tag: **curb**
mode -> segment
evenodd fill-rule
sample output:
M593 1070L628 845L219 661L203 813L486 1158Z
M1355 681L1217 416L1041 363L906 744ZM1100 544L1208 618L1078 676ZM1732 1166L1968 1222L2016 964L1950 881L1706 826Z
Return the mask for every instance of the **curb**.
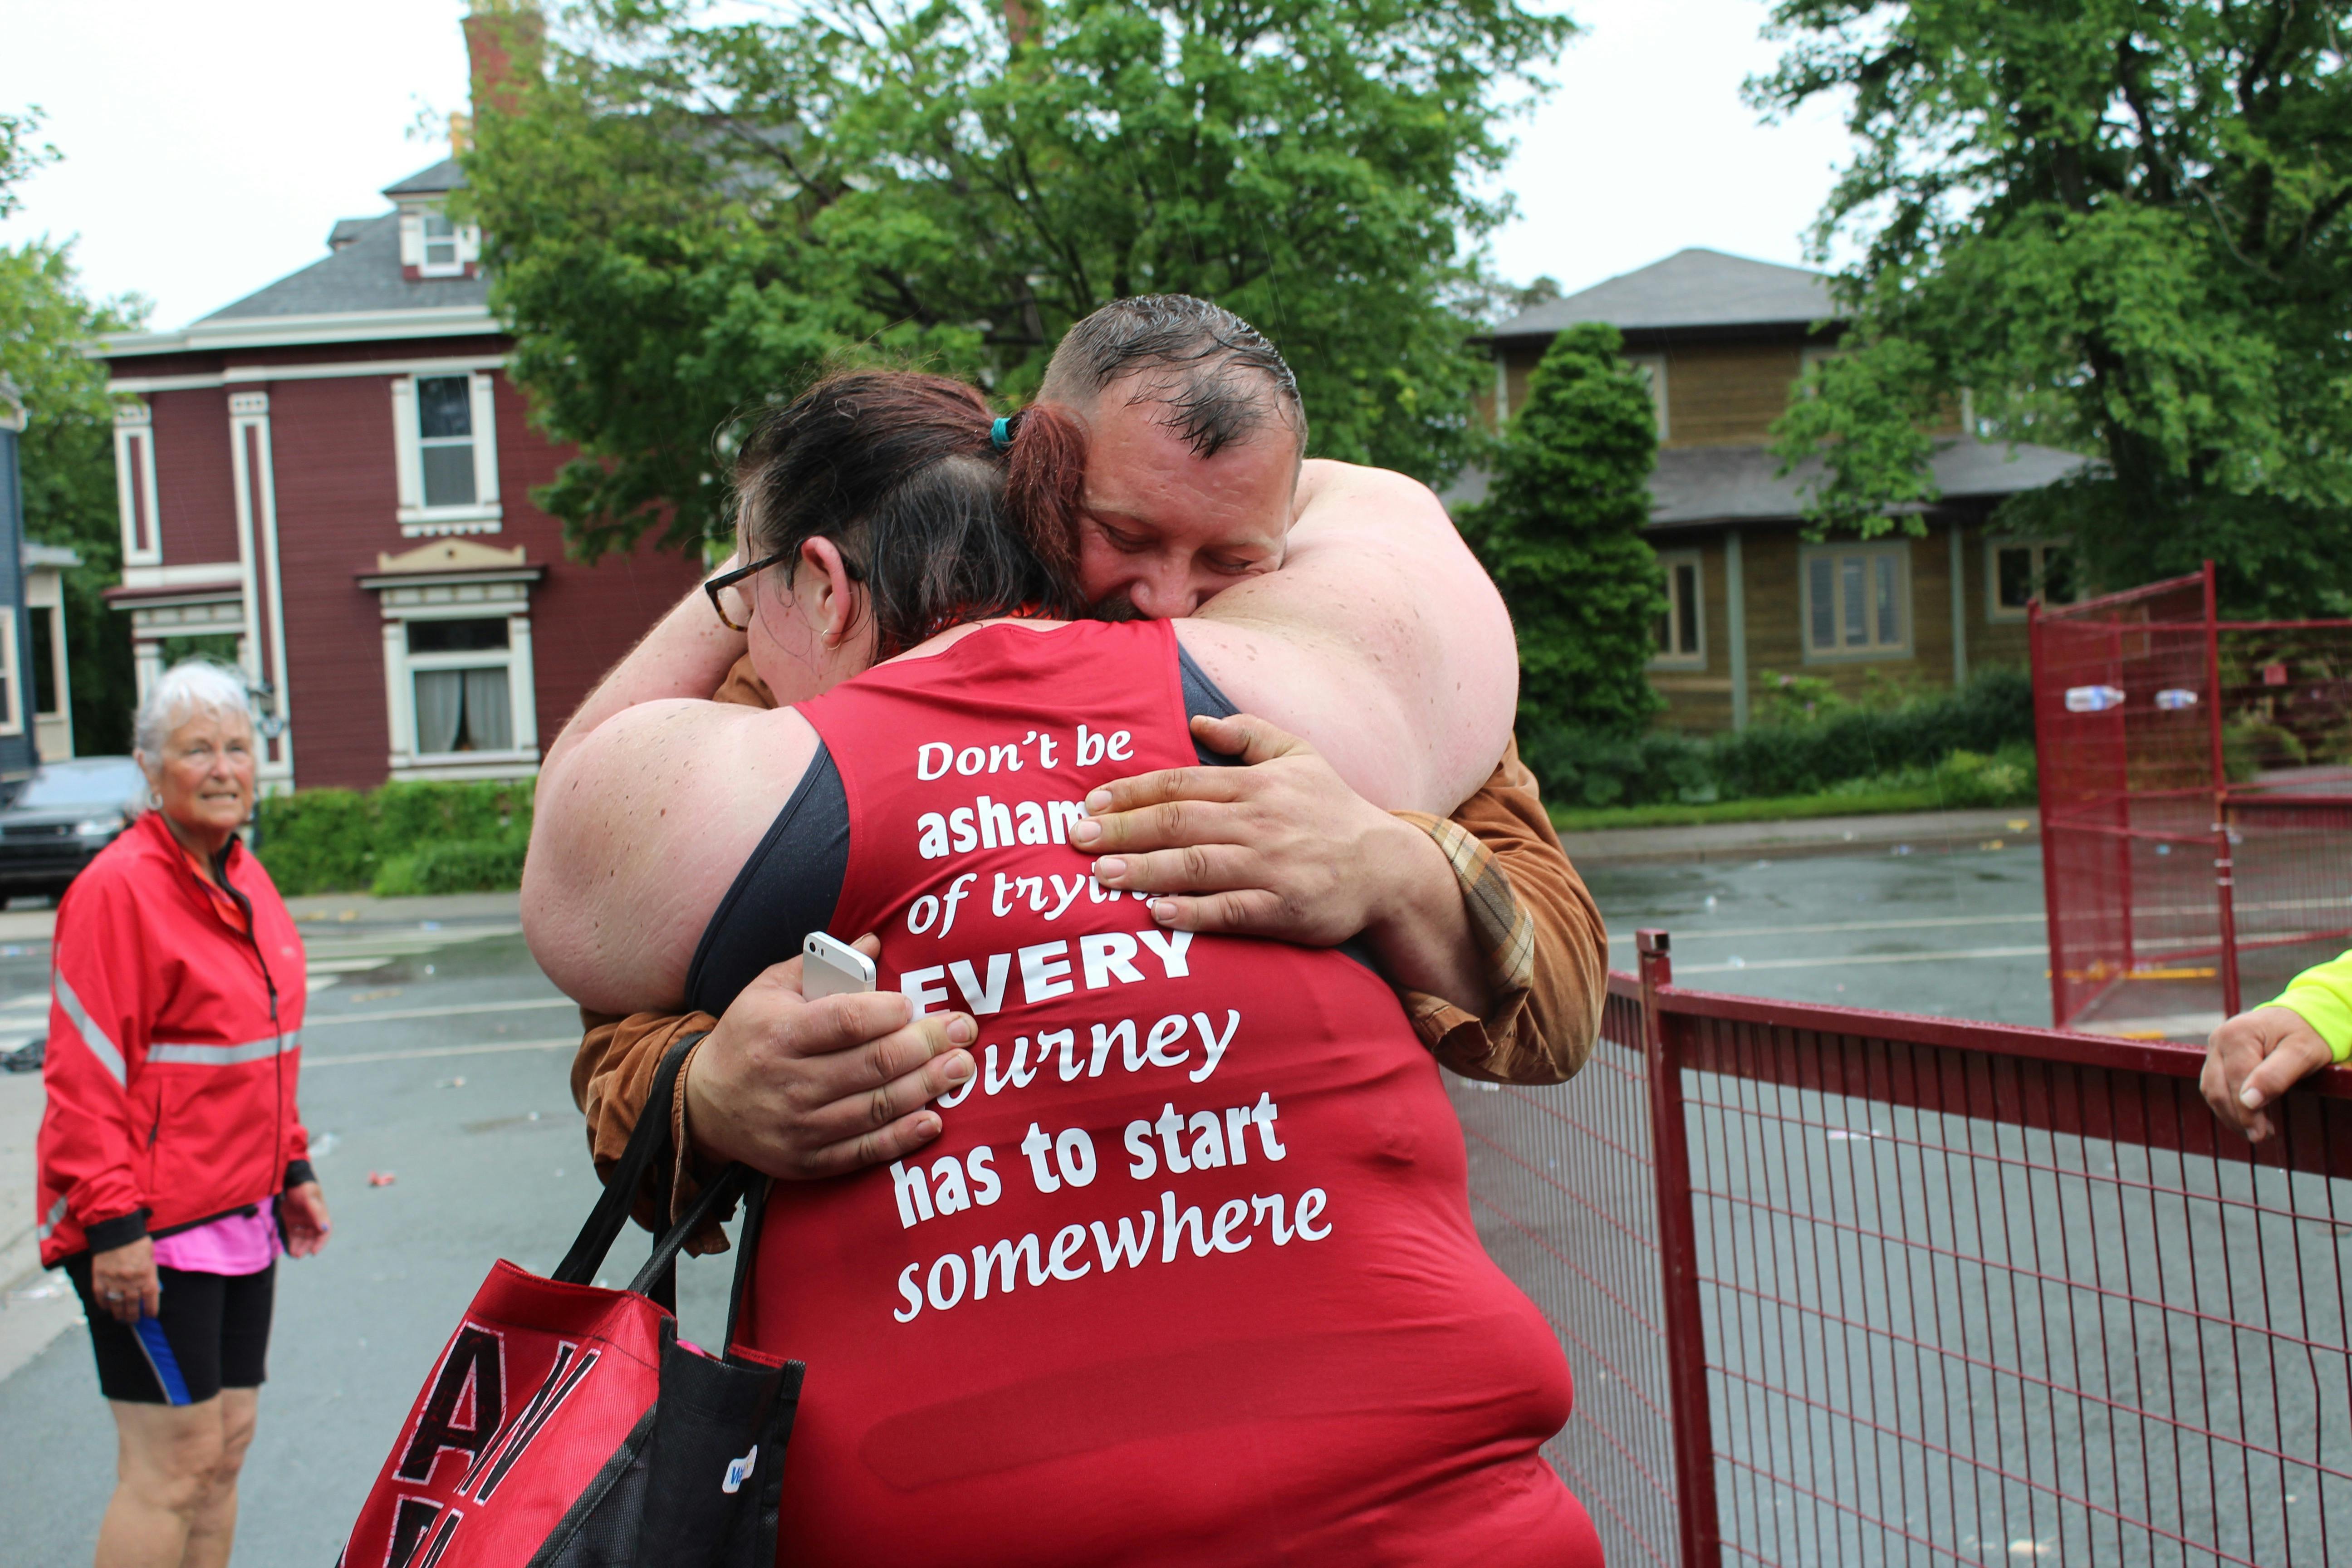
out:
M1629 828L1563 833L1560 837L1571 861L1578 865L1622 865L1717 862L1858 855L1912 854L1948 855L2039 843L2038 812L2031 808L1999 808L1990 810L1824 818L1783 822L1694 825L1681 827Z

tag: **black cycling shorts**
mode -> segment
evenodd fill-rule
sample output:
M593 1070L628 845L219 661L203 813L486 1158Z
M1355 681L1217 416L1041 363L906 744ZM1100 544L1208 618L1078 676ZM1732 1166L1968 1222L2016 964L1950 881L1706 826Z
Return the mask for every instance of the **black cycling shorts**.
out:
M257 1388L266 1379L266 1354L273 1307L275 1264L249 1275L229 1276L159 1267L161 1317L142 1320L135 1330L113 1318L93 1296L91 1255L83 1251L63 1264L80 1297L89 1327L101 1390L109 1400L180 1405L209 1400L223 1388Z

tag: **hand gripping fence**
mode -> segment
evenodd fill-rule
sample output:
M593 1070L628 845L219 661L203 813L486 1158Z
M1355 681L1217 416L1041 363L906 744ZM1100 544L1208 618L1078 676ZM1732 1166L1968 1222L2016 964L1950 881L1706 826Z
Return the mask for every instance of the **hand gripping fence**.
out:
M1546 1452L1593 1517L1612 1564L2295 1564L2352 1560L2352 1068L2315 1077L2273 1110L2282 1132L2254 1147L2214 1119L2197 1090L2200 1047L1724 995L1674 987L1666 933L1642 931L1640 976L1612 973L1601 1044L1578 1079L1551 1088L1453 1084L1469 1149L1473 1210L1488 1249L1554 1324L1575 1374L1576 1415Z

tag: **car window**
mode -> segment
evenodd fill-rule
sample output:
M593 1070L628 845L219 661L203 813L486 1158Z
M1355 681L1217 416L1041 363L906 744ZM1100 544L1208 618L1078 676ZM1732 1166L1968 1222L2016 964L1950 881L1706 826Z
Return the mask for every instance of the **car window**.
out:
M55 764L40 767L20 786L7 805L18 810L52 810L85 806L120 806L138 798L142 780L135 763L126 759L95 765Z

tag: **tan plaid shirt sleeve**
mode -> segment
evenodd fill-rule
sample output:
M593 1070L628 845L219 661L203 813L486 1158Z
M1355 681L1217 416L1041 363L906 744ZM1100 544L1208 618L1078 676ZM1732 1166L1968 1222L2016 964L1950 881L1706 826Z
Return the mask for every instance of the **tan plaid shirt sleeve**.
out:
M1397 814L1426 830L1446 857L1461 885L1473 939L1486 959L1491 1002L1481 1018L1439 997L1407 991L1402 998L1418 1033L1443 1065L1464 1076L1501 1082L1549 1083L1573 1077L1591 1053L1606 996L1607 940L1604 924L1542 807L1538 781L1518 759L1515 742L1482 789L1446 820L1412 813Z

